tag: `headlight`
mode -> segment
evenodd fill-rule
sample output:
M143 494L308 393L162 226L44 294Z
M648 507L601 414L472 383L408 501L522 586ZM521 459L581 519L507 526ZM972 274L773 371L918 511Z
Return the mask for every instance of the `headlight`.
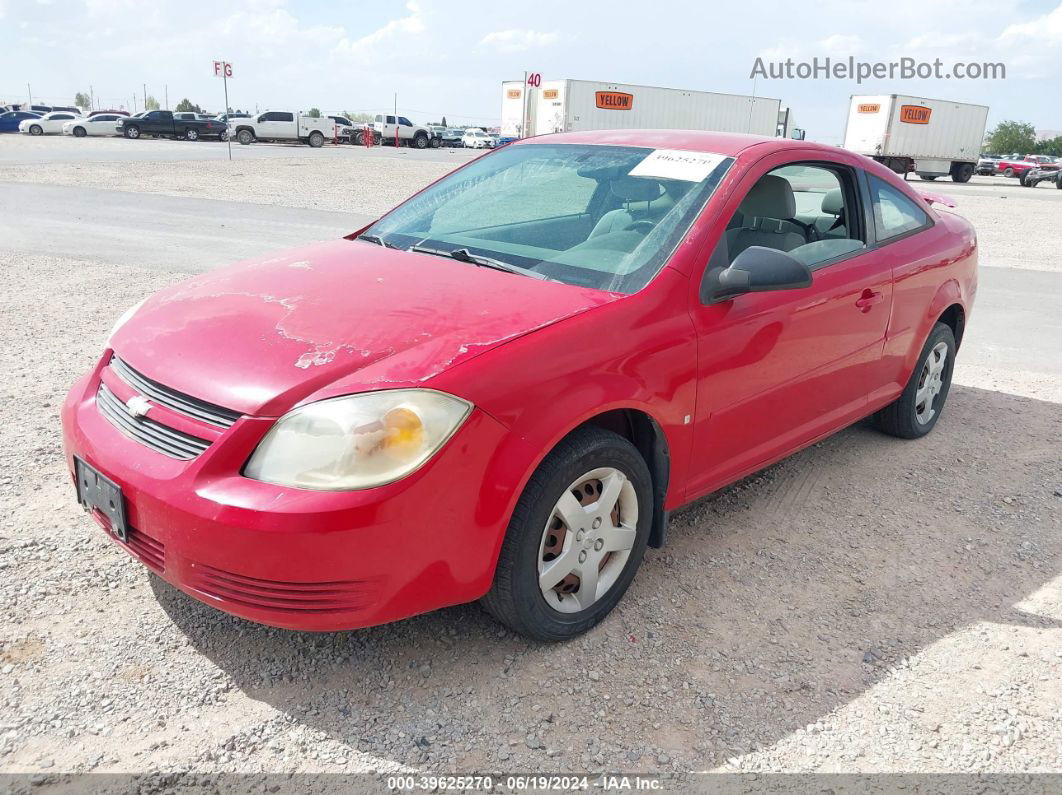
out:
M120 316L111 329L107 337L108 343L122 326L123 326L130 320L146 301L146 298L128 309Z
M413 472L432 456L456 431L471 411L472 405L465 400L439 392L421 389L403 389L360 394L320 401L293 410L279 419L257 447L245 466L244 476L279 485L318 490L351 490L371 488L395 481Z

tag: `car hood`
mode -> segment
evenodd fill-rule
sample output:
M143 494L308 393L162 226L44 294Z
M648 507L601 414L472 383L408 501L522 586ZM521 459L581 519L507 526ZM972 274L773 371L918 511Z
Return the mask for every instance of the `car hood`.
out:
M622 297L614 293L537 280L435 256L388 249L364 242L341 239L239 264L197 277L152 296L114 335L110 343L116 354L144 375L178 391L247 414L277 416L303 400L399 386L426 385L439 373L518 337Z

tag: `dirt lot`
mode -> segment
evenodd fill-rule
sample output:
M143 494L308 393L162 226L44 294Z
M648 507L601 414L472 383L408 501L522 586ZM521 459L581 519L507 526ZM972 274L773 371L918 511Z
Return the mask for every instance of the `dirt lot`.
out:
M1062 411L1060 378L1011 367L1005 391L981 370L958 368L947 410L933 435L919 442L900 442L858 425L674 516L667 548L650 552L631 590L612 617L585 637L560 647L534 644L502 630L473 604L366 631L313 635L268 629L229 617L173 591L124 554L76 506L59 445L58 407L71 381L94 362L114 317L141 297L188 274L138 266L3 251L0 452L0 590L8 615L0 631L0 770L10 772L195 770L296 772L388 770L471 771L1062 771ZM101 163L1 167L0 182L39 181L230 200L296 203L312 184L320 208L375 213L446 169L446 163L353 155L316 161L303 157L240 161L238 183L227 162ZM931 190L953 194L980 229L984 265L1048 271L1057 287L1060 192L977 179L968 186L934 185ZM977 337L973 330L960 359L1014 341Z

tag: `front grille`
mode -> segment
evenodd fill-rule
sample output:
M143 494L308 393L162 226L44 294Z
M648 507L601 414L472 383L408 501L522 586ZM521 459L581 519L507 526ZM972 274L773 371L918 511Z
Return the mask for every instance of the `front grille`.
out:
M189 584L202 593L219 600L252 608L299 613L333 613L364 609L371 604L374 589L370 583L363 581L339 581L315 583L298 583L266 580L239 575L197 563L192 568Z
M159 573L164 572L165 562L165 547L163 543L130 526L127 531L127 548L148 567Z
M126 435L159 453L181 460L190 460L199 455L209 447L211 442L168 427L145 417L135 417L127 408L105 385L101 383L96 396L97 406L102 415Z
M192 418L220 428L229 428L241 415L237 412L198 399L176 391L142 375L116 356L112 356L110 367L120 378L139 393L160 405Z

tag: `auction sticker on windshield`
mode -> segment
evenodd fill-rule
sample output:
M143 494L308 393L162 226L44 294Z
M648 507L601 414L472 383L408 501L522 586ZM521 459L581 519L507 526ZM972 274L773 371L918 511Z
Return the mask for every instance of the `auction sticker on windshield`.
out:
M680 150L657 149L651 153L629 172L629 176L649 177L697 182L704 180L726 157L720 154Z

